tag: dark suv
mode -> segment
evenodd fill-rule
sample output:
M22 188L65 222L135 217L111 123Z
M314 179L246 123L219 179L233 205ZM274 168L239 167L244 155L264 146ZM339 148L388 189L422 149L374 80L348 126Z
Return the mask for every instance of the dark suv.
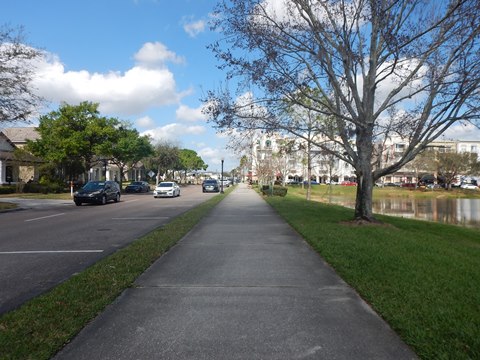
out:
M202 188L203 192L219 192L220 190L218 181L214 179L206 179L202 184Z
M77 206L79 206L83 203L90 203L105 204L112 199L115 203L116 202L120 201L120 188L118 184L114 181L90 181L78 191L74 193L74 201Z

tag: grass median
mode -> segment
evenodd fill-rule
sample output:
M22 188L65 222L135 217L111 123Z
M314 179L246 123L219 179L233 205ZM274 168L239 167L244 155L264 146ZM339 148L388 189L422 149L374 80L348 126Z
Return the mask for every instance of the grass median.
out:
M338 206L305 200L302 192L289 189L289 193L285 198L270 197L266 200L287 220L336 271L343 279L356 289L359 293L423 359L480 359L480 231L449 225L384 216L378 216L385 224L381 226L355 226L350 221L353 217L353 210Z
M0 317L0 359L48 359L58 351L90 321L101 312L125 289L132 286L136 278L141 274L156 260L184 236L217 204L233 189L229 188L224 195L220 194L177 217L169 223L157 229L90 267L83 272L74 276L45 294L29 301L19 308Z

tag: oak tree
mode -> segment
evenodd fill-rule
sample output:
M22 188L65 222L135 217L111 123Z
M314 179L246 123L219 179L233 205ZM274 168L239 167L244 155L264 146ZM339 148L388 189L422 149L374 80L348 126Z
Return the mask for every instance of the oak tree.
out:
M221 0L216 10L212 27L223 36L210 47L219 61L219 66L227 72L228 84L236 85L210 91L205 98L206 112L219 129L295 129L301 137L303 132L289 116L285 116L285 107L294 104L332 119L335 126L334 132L321 121L316 125L318 133L330 139L313 145L326 150L337 149L334 155L354 167L358 182L355 212L356 220L375 221L372 211L372 192L375 181L381 177L399 170L451 126L460 122L478 124L480 109L480 58L479 54L480 26L480 2L475 0L306 0ZM406 149L394 163L382 164L376 161L380 156L377 144L397 135L408 142Z

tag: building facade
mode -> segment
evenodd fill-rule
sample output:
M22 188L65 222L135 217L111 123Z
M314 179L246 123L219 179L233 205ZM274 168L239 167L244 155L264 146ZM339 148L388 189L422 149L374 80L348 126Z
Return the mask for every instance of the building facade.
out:
M7 185L25 183L31 181L38 181L40 175L39 166L44 161L26 152L21 151L29 140L35 141L40 138L40 135L34 127L18 127L16 128L7 128L0 131L0 185ZM109 161L99 160L82 178L77 180L81 182L85 182L91 180L107 180L120 181L120 171L118 167ZM125 173L123 181L143 180L147 177L145 166L140 162L127 169Z
M23 127L21 128L8 128L0 131L0 185L7 184L17 184L22 182L37 181L39 176L38 166L43 161L26 152L22 151L28 139L29 140L35 140L39 138L39 134L34 127Z
M253 139L249 160L248 169L243 170L249 180L267 183L274 181L304 181L308 179L307 158L307 145L305 140L294 139L277 134L262 134ZM344 181L356 182L355 168L348 163L318 148L312 147L310 150L311 180L320 183L340 183ZM407 141L399 137L392 137L382 144L378 144L376 148L378 158L377 167L386 167L396 162L406 150L409 145ZM428 147L440 152L454 152L463 153L467 152L476 154L480 162L480 141L444 140L438 140L431 143ZM418 183L420 177L429 171L416 165L415 162L411 162L396 172L383 177L379 182L386 183L394 183L399 185L407 183Z

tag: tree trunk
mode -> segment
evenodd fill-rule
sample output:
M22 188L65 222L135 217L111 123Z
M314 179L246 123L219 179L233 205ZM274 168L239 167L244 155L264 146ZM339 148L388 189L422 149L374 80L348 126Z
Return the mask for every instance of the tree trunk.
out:
M372 129L365 129L357 130L357 148L358 160L355 166L357 178L356 207L355 205L355 221L379 222L374 218L372 209L373 187L372 165L370 161L373 152Z
M355 219L360 220L371 222L378 222L374 217L372 208L373 186L373 180L371 175L367 173L367 175L357 175L358 179L358 183L356 196Z
M311 175L312 171L311 158L311 143L312 142L308 141L307 146L307 180L308 180L307 184L307 188L306 197L307 201L310 201L311 199ZM309 137L310 139L310 134Z
M307 187L306 198L309 202L311 199L311 174L312 172L310 155L308 155L307 175L308 182L307 183Z

